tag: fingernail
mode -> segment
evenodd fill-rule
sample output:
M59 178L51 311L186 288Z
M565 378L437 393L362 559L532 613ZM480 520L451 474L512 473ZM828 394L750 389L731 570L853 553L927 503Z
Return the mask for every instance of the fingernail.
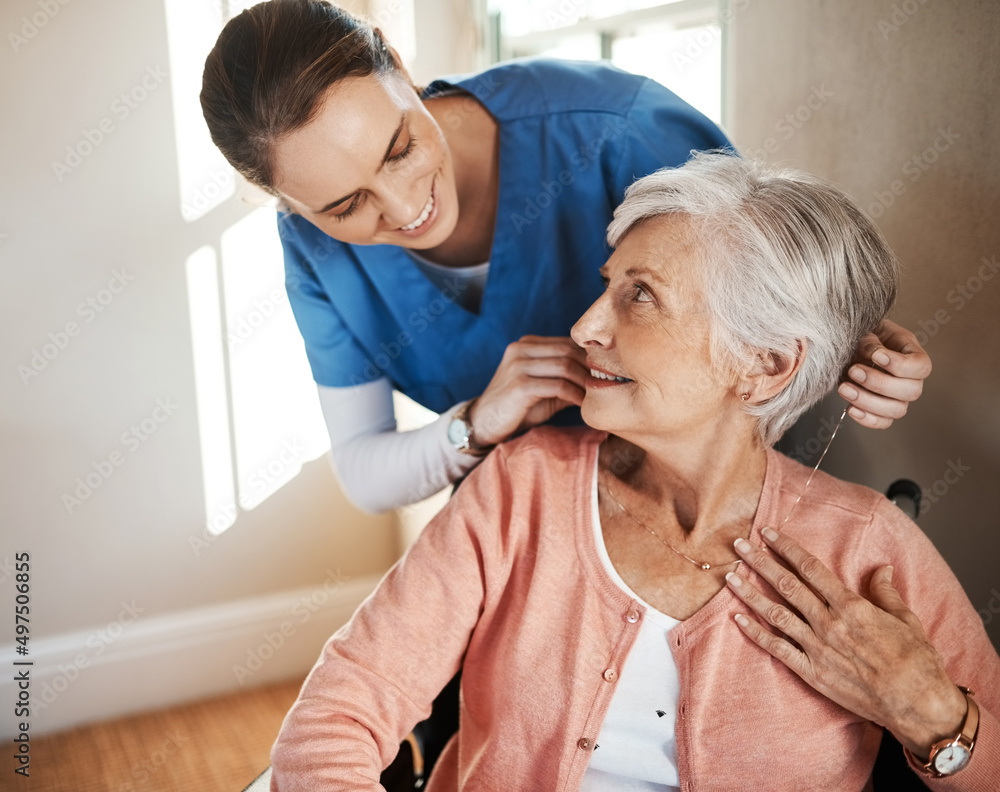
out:
M738 538L734 543L735 548L739 551L744 553L748 552L752 549L749 542L742 538Z
M887 567L886 576L887 581L891 583L894 571L894 567L890 565Z
M849 376L854 380L860 383L864 383L867 378L867 374L862 366L852 366L849 371Z
M777 532L773 528L767 527L761 530L763 537L772 542L777 541L779 537Z
M734 617L735 620L740 626L745 627L749 626L749 621L744 615L740 614L736 614Z
M859 394L858 390L849 384L842 384L839 389L839 392L842 397L850 401L858 398Z
M743 581L736 573L731 572L726 574L725 579L734 587L738 588L742 585Z
M859 420L866 418L866 413L862 410L856 407L851 406L848 411L849 415L853 418Z
M872 361L881 366L887 366L891 361L885 350L879 349L872 354Z

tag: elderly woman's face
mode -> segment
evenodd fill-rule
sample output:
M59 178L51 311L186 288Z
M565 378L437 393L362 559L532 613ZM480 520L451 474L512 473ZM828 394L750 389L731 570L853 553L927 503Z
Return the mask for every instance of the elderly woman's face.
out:
M583 419L591 426L626 436L633 432L677 435L681 433L703 431L706 425L716 425L720 410L732 407L734 388L718 380L710 360L710 328L701 285L704 264L701 245L690 229L690 220L684 215L667 215L643 221L627 234L602 269L607 289L570 331L575 342L587 351L587 365L591 370L582 407Z

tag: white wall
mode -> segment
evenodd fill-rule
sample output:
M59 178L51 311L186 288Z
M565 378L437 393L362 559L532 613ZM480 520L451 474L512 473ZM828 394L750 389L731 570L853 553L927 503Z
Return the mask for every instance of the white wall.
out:
M363 516L345 502L325 458L307 464L298 477L207 545L195 547L205 519L184 260L201 244L196 229L218 234L249 211L233 200L191 225L181 219L163 2L11 0L0 8L0 104L2 116L0 243L0 505L0 646L13 642L14 579L8 565L19 551L31 553L31 641L57 645L61 636L88 635L115 622L125 601L143 609L139 625L198 609L323 585L331 569L354 581L384 572L396 554L395 518ZM60 496L114 451L123 461L90 498L69 513ZM115 126L86 158L59 181L51 166L106 118ZM170 416L134 451L120 440L132 425L153 414L159 399L170 405ZM19 372L52 335L67 346L26 383ZM121 272L127 282L99 314L78 307L106 287ZM146 79L147 97L126 115L114 101ZM45 24L15 49L7 35L22 33L27 16ZM33 719L36 732L60 721L57 703ZM96 684L97 676L84 669L73 686L81 692ZM10 708L4 687L0 733L10 728ZM60 336L73 321L76 336ZM247 646L236 644L233 663ZM206 692L192 682L191 695Z
M417 84L425 84L437 77L450 74L463 73L486 67L486 42L485 37L487 0L413 0L415 12L414 17L417 48L411 75Z
M1000 418L997 408L1000 385L1000 205L1000 50L1000 6L992 0L968 0L959 4L940 0L775 0L766 3L732 0L727 54L729 71L728 118L733 139L740 148L823 175L844 187L875 220L900 258L904 272L893 318L921 334L935 367L923 394L904 419L884 433L849 425L837 438L823 467L835 474L883 490L895 479L906 476L925 488L930 508L918 521L959 576L996 645L1000 646ZM821 419L839 416L842 400L832 399L818 412ZM797 441L805 445L827 435L816 424Z

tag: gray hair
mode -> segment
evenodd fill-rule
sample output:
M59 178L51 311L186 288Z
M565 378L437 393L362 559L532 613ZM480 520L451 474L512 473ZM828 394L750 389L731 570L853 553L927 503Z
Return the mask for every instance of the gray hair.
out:
M836 386L863 335L872 331L887 314L897 294L898 261L878 229L841 190L822 180L802 172L780 169L722 152L698 153L682 167L662 169L631 184L607 231L608 242L614 246L643 219L679 212L690 217L704 251L705 271L702 276L711 324L712 364L733 377L752 368L759 358L774 352L797 357L800 339L808 345L802 366L785 390L762 404L746 404L745 410L758 418L758 434L765 446L773 445L801 414Z

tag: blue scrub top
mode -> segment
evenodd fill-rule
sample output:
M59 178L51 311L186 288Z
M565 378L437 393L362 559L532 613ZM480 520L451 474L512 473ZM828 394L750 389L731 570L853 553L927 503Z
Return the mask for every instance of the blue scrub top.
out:
M629 183L660 168L684 164L692 151L731 147L717 126L660 84L603 63L532 59L501 64L469 77L435 81L425 90L425 96L460 89L478 98L499 124L499 182L498 212L487 280L478 316L455 304L456 290L436 288L400 247L384 245L361 246L339 243L296 214L280 214L278 224L285 257L287 294L305 344L315 382L328 386L352 386L387 377L396 389L437 413L483 392L492 377L508 344L525 335L564 336L604 289L598 270L610 255L604 232Z

